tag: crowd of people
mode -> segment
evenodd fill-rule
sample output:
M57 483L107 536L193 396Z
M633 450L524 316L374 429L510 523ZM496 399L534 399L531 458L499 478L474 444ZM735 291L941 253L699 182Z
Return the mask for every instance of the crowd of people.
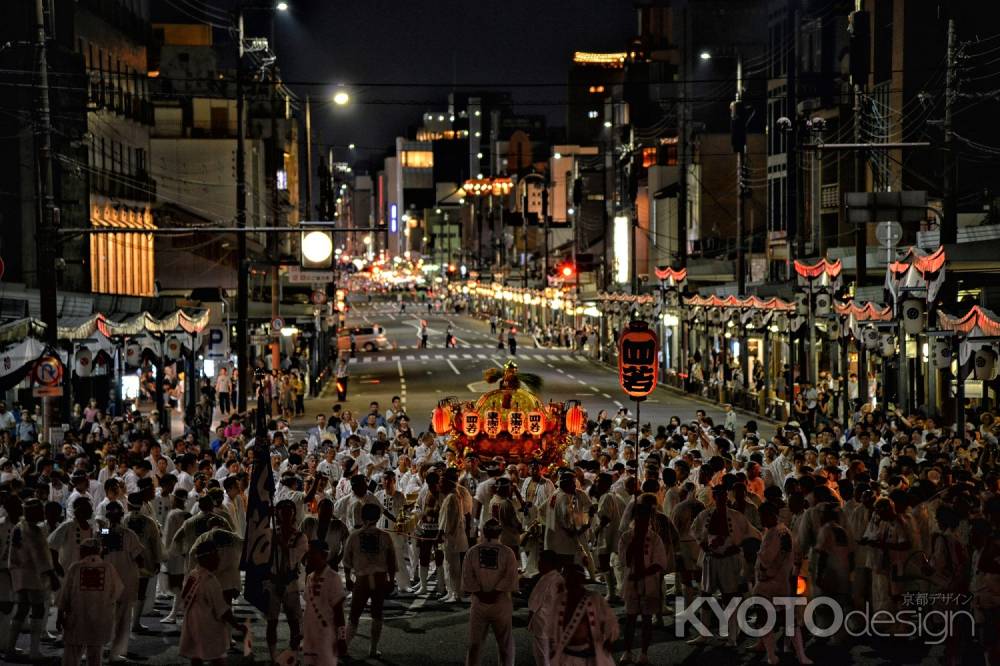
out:
M273 661L286 649L301 653L306 664L332 664L349 649L366 608L372 619L368 654L378 656L385 598L395 595L433 596L441 605L469 605L467 664L478 664L489 632L494 634L502 664L514 664L514 599L526 600L533 651L537 664L603 664L648 662L654 628L703 597L717 597L723 605L749 598L833 598L842 610L958 612L941 642L951 664L979 653L1000 664L1000 477L998 471L1000 424L991 413L970 411L966 431L956 434L931 415L882 411L861 403L845 427L835 420L790 421L779 427L737 424L732 412L719 424L700 410L694 420L636 427L626 410L598 413L564 451L562 464L552 467L457 452L427 429L426 414L412 423L398 397L384 409L375 401L359 416L338 403L303 433L293 434L285 420L270 419L267 434L275 483L265 639ZM239 594L255 438L246 415L227 414L204 445L191 434L172 439L164 426L140 412L109 419L91 405L57 448L39 439L0 403L0 650L16 661L19 632L29 629L28 658L38 658L53 615L66 664L95 663L106 646L113 661L122 661L157 598L173 604L161 624L181 623L180 654L196 663L221 663L247 628L231 611ZM807 634L800 608L773 632L750 642L745 626L700 614L705 629L669 637L696 646L719 640L735 648L758 649L773 664L784 646L804 665L817 647L844 643L847 625L830 638ZM277 639L282 616L290 627L287 646ZM887 632L902 631L897 614ZM284 412L279 399L271 417Z

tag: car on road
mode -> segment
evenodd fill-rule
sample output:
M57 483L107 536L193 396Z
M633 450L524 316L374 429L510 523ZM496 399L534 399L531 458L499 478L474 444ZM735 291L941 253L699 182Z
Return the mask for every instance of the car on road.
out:
M356 349L370 352L391 349L391 344L384 334L384 330L380 325L362 327L356 327L340 331L338 338L338 350L342 352L350 352L351 342L351 335L353 332Z

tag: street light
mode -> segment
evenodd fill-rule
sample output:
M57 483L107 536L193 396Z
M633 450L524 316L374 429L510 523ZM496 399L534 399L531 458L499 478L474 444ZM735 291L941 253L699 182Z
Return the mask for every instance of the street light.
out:
M311 264L324 264L328 262L333 252L333 244L332 239L329 233L321 231L312 231L305 234L302 239L302 253L304 258Z
M283 12L287 12L289 9L289 4L286 2L281 1L283 2L278 2L275 6L276 10Z
M712 54L708 51L702 51L699 55L700 59L706 61L712 59Z
M342 90L335 93L333 97L333 101L336 105L340 106L344 106L348 104L350 100L349 94L345 91Z

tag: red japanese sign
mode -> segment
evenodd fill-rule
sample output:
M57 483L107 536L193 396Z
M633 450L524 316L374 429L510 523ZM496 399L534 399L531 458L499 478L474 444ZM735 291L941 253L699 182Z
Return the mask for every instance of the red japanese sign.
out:
M631 321L619 340L619 352L618 359L620 384L624 392L634 399L644 398L652 393L658 382L658 364L659 341L656 335L644 321Z

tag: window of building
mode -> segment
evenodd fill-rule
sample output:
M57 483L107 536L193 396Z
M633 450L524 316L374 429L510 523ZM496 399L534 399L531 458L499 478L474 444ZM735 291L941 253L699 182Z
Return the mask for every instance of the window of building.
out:
M409 150L401 152L401 163L404 168L429 168L433 167L433 152L424 150Z
M642 150L642 165L644 168L648 168L657 164L657 147L654 146L650 147L644 147Z
M590 119L595 119L599 117L599 112L596 110L592 110L588 111L587 116Z

